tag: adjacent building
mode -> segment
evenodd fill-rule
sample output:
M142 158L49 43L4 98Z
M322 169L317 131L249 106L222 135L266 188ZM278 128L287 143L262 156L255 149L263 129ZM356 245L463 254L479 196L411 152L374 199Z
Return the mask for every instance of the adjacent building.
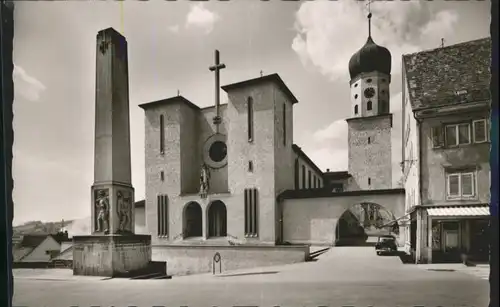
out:
M70 241L67 233L62 233L44 235L24 235L20 241L13 246L13 262L15 267L28 267L47 266L51 260L61 252L61 246Z
M489 259L487 229L489 221L490 179L489 154L490 150L489 125L491 99L490 94L491 39L485 38L403 56L403 129L402 168L404 175L404 187L406 191L405 208L411 219L406 238L406 250L413 254L416 262L460 261L464 254L471 260L484 261Z

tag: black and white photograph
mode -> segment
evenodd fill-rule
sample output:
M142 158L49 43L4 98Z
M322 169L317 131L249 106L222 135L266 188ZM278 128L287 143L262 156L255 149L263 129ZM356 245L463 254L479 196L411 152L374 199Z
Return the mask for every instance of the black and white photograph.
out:
M490 302L490 271L494 235L490 208L492 180L491 151L493 140L491 76L492 64L491 1L379 1L375 0L259 1L2 1L2 21L8 13L13 20L12 55L13 100L12 113L12 233L11 256L13 283L12 307L130 306L209 307L252 306L381 306L487 306Z

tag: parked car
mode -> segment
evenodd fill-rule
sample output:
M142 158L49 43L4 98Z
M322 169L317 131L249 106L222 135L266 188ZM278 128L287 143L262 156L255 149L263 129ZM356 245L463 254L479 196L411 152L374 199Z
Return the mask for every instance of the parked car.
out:
M378 240L375 246L376 251L377 255L385 254L388 253L388 254L397 253L398 250L396 242L396 238L392 235L383 235L378 237Z

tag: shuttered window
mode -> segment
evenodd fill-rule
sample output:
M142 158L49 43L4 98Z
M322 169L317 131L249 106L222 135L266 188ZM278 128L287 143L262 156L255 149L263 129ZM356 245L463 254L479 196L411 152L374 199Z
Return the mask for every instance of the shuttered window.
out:
M444 143L443 132L443 130L441 126L436 126L431 128L432 138L432 144L433 148L438 148L443 147Z

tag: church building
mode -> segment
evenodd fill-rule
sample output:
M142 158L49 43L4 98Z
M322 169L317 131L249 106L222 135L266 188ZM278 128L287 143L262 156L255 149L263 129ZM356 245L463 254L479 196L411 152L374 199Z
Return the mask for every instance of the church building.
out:
M233 245L270 246L304 244L334 245L345 231L339 229L343 218L360 222L370 229L399 233L404 231L404 227L385 227L404 216L404 190L392 187L391 138L393 119L390 109L391 57L389 50L376 44L369 33L366 44L353 55L349 63L351 93L349 99L351 111L348 121L348 137L349 163L347 172L323 172L293 141L294 128L293 117L294 107L299 101L278 74L272 74L220 87L228 96L228 104L219 104L219 72L225 66L219 62L219 54L216 50L216 64L210 68L216 75L216 101L214 106L202 108L182 96L141 104L145 114L145 160L146 181L145 214L147 231L152 235L152 245L179 246L214 246ZM405 235L399 234L402 243Z

